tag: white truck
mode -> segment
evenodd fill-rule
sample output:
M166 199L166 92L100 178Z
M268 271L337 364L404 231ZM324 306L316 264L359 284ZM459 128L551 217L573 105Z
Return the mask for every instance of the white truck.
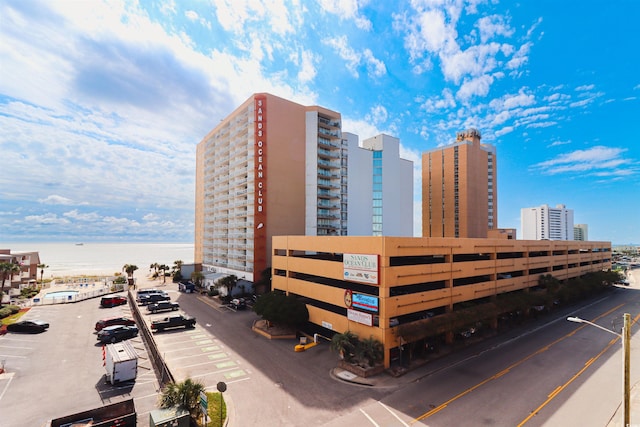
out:
M137 375L138 363L138 355L131 343L127 341L124 341L119 343L107 344L103 348L103 354L104 364L106 371L106 381L112 384L135 379Z

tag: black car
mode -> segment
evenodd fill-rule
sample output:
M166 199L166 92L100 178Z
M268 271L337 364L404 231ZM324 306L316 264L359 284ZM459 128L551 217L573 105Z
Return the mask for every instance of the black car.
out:
M163 294L155 294L143 295L139 297L139 304L142 305L148 305L154 303L156 303L162 301L169 301L170 299L169 295L165 293L161 293Z
M17 322L7 325L7 331L11 332L28 333L40 333L46 331L49 327L49 323L43 321L37 320L25 320Z
M161 302L154 303L147 305L147 310L152 313L154 313L162 311L167 311L169 310L174 311L179 309L179 304L174 302L168 301L159 301Z
M138 334L138 330L137 326L116 325L110 326L104 328L98 332L97 337L98 340L103 343L112 343L137 336Z

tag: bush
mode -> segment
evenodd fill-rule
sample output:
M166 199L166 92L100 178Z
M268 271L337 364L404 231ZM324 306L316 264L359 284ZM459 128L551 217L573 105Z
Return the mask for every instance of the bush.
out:
M219 291L217 289L211 288L207 291L208 296L212 297L215 296L219 295Z
M10 316L19 312L21 307L13 305L9 305L2 308L0 308L0 319Z

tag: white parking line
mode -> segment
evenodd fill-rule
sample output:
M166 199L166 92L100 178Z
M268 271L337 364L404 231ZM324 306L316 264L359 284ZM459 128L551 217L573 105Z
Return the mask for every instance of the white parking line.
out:
M379 427L381 427L364 411L361 407L359 410L374 426Z
M0 376L1 376L3 380L8 377L8 380L6 385L4 389L0 395L0 402L8 389L11 382L13 378L14 374L15 373L9 373L7 374L1 374Z
M0 357L17 358L27 358L27 356L10 355L4 354L0 354Z
M380 401L377 402L395 417L401 423L406 427L409 427L409 425L399 418L397 414L393 411L390 408Z

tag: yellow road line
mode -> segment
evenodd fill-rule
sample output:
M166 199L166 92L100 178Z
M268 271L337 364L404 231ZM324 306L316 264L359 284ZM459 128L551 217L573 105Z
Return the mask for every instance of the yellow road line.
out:
M571 336L576 331L574 331L566 335L557 339L551 343L544 346L520 360L514 363L505 369L494 375L489 377L481 382L458 394L443 403L437 407L421 415L413 420L410 424L413 424L429 417L443 409L453 402L470 393L485 384L493 380L501 377L516 367L524 363L535 356L549 349L553 346ZM613 312L623 306L625 304L621 304L593 319L595 321ZM588 326L586 325L581 325L578 329Z

